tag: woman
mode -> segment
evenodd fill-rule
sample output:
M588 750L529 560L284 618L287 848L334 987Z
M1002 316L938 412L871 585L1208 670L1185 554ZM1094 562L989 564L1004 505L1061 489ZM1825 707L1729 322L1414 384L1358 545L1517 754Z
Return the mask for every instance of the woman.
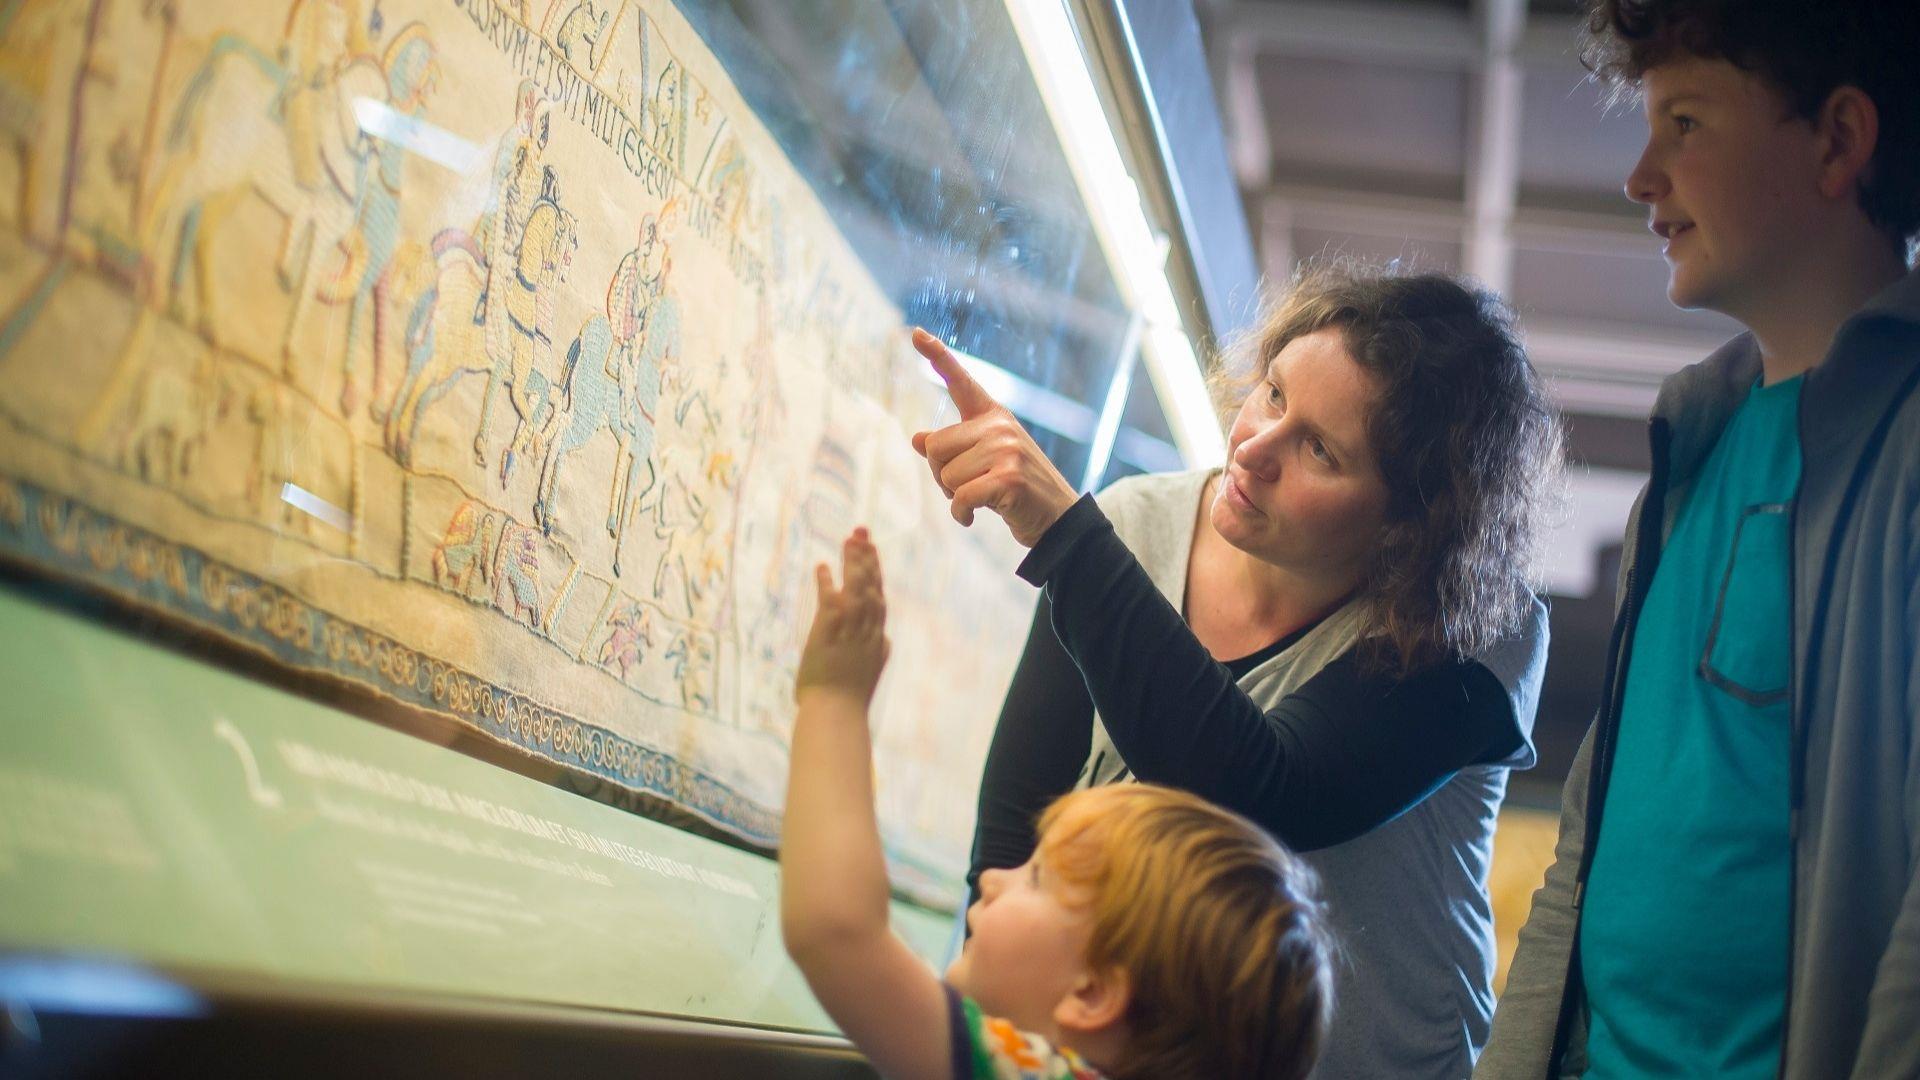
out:
M1347 961L1337 976L1335 1024L1316 1076L1465 1076L1486 1036L1491 1009L1492 924L1484 883L1507 767L1533 764L1529 735L1545 656L1545 616L1525 582L1540 498L1558 472L1561 438L1552 410L1498 300L1444 276L1391 274L1334 264L1307 269L1247 341L1253 370L1216 388L1237 400L1226 469L1127 479L1095 499L1078 497L1013 418L979 390L934 338L917 332L915 343L947 380L962 422L914 438L964 525L980 507L997 511L1031 552L1019 573L1045 591L1001 717L983 779L973 874L1025 860L1036 814L1051 798L1076 787L1134 778L1190 789L1259 822L1318 868Z

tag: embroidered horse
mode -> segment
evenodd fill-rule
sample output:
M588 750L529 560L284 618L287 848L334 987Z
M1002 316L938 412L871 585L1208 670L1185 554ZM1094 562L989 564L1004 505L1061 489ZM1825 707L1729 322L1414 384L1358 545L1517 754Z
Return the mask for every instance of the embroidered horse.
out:
M282 62L237 34L219 34L190 78L165 132L167 159L140 227L146 244L170 247L165 290L167 306L181 316L189 291L196 301L199 331L210 343L221 344L220 291L215 281L213 240L228 218L248 199L259 199L285 219L275 263L278 282L294 299L281 339L282 362L289 359L315 296L316 269L329 255L371 245L362 261L366 286L379 278L378 255L391 252L391 233L382 222L379 166L367 167L379 148L358 130L353 104L361 99L415 109L437 75L431 43L416 23L397 33L383 60L349 54L356 27L338 14L352 6L315 0L298 7ZM398 184L392 167L384 169L389 188ZM347 295L359 294L363 282L355 280Z
M550 442L536 488L533 516L549 535L555 525L555 490L564 460L603 430L611 431L617 443L616 464L605 527L614 541L613 573L621 573L620 547L633 505L652 488L654 420L660 397L662 359L678 345L678 305L663 292L669 262L655 217L649 214L642 224L639 245L622 259L609 290L606 316L591 316L569 349L564 367L567 405L559 435ZM650 473L646 483L636 488L643 467Z
M489 382L474 440L475 463L484 464L492 401L504 383L519 420L499 473L503 481L510 475L514 453L538 453L541 435L555 412L554 387L537 363L552 348L544 328L551 323L551 288L564 280L576 241L572 216L544 197L530 210L509 274L489 274L486 259L467 233L448 229L435 238L431 249L438 270L433 287L415 301L407 321L408 372L387 422L387 444L401 464L410 464L422 411L447 393L463 375L485 373ZM488 338L485 309L496 303L507 316L509 331L498 344ZM487 282L499 282L504 295L487 296Z
M509 480L517 456L540 454L543 434L554 414L553 386L539 362L551 355L552 287L565 281L577 243L573 215L561 210L549 193L531 209L515 254L514 275L504 296L489 294L488 304L503 303L510 331L504 352L489 346L493 364L474 441L476 463L483 465L493 399L504 385L516 415L516 425L501 458L499 477L503 485Z

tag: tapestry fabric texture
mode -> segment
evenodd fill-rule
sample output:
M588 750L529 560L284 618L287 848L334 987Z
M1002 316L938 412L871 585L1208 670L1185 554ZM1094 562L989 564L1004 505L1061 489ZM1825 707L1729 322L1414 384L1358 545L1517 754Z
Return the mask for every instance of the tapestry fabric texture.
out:
M754 844L775 843L787 761L793 671L812 606L812 570L856 523L871 526L886 563L893 656L874 714L880 816L900 886L951 894L965 867L973 786L1032 602L1003 529L958 529L907 436L936 419L941 397L906 344L901 315L716 59L669 0L195 0L21 0L0 34L0 556L64 580L76 579L299 672L332 675L399 703L440 713L602 782L660 797Z

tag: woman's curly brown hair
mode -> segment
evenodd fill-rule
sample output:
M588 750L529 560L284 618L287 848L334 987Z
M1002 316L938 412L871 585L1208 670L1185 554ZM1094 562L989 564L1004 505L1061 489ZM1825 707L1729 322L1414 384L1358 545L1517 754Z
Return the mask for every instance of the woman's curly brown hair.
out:
M1364 583L1376 663L1404 672L1442 660L1476 655L1518 629L1530 606L1532 568L1547 509L1558 499L1564 436L1538 375L1514 332L1512 312L1495 295L1447 274L1382 268L1342 259L1322 259L1303 264L1285 291L1269 298L1253 329L1229 347L1211 383L1223 416L1230 417L1274 357L1293 339L1330 328L1339 330L1352 357L1374 378L1380 397L1365 429L1388 491L1387 528Z

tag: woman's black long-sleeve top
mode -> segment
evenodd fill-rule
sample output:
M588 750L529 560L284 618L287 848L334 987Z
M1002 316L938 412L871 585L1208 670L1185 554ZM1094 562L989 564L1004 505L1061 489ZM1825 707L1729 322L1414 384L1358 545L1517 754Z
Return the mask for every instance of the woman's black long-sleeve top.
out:
M1308 627L1248 657L1222 664L1210 656L1088 495L1046 532L1020 568L1020 576L1044 590L991 744L981 785L970 887L983 869L1021 865L1035 847L1034 823L1049 801L1073 788L1088 757L1095 709L1134 778L1186 789L1246 816L1298 851L1330 846L1363 834L1414 806L1466 766L1503 760L1524 744L1506 691L1489 669L1470 659L1435 664L1400 678L1373 670L1351 651L1323 668L1271 710L1264 710L1239 688L1236 680L1295 641Z

